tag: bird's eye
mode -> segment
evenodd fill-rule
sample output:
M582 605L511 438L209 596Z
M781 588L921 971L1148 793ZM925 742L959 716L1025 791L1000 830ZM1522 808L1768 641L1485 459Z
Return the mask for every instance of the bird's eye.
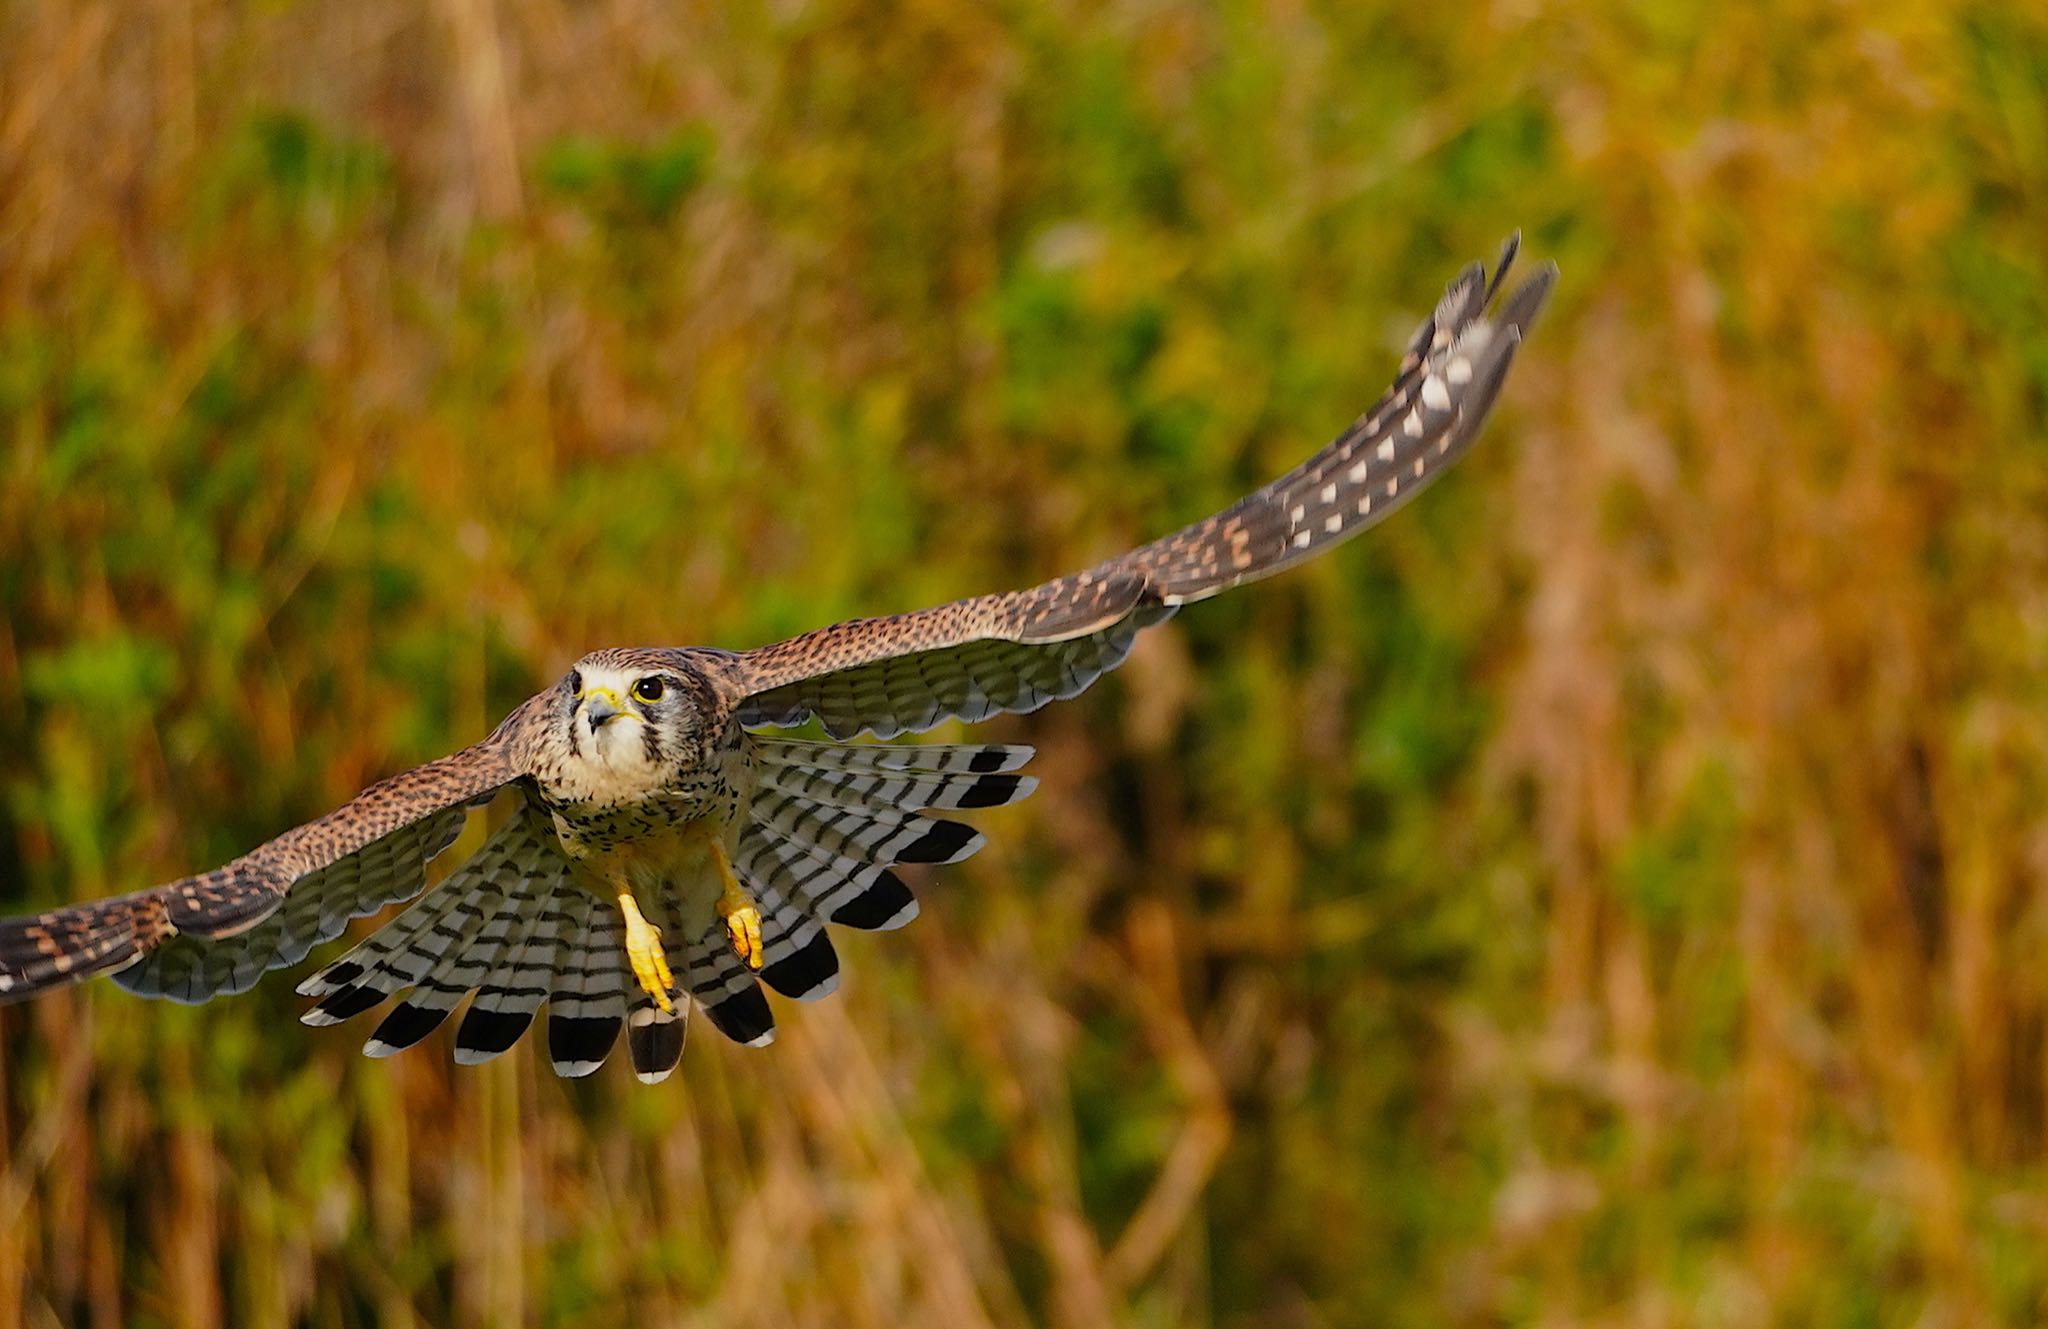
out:
M580 696L584 689L584 681L580 671L572 671L567 680L568 687L573 695Z
M665 691L665 684L661 678L649 676L638 680L632 688L632 695L638 700L649 703L660 701Z

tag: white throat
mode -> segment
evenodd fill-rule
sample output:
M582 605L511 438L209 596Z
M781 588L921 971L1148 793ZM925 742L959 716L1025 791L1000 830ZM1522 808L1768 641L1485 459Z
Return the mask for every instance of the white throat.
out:
M648 723L626 698L636 676L615 670L585 670L583 702L577 704L573 721L581 780L591 801L607 802L634 799L654 791L660 785L663 763L649 755ZM595 724L588 700L601 694L618 702L618 712Z

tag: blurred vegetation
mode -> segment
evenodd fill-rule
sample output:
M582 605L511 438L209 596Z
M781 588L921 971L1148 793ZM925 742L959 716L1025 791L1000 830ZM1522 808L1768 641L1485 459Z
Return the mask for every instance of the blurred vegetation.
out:
M301 1029L289 980L195 1011L92 988L0 1014L0 1325L1975 1325L2048 1319L2048 15L2000 4L1082 4L198 3L0 5L0 900L10 910L127 889L226 859L393 770L468 741L587 647L622 642L750 645L828 620L1036 581L1207 512L1306 453L1372 398L1444 280L1518 224L1566 276L1488 438L1454 477L1371 538L1273 584L1190 611L1085 699L992 729L1040 745L1044 792L987 820L990 851L927 882L916 928L842 943L849 982L755 1053L698 1032L674 1083L557 1082L528 1047L477 1072L432 1049L367 1063L357 1029Z

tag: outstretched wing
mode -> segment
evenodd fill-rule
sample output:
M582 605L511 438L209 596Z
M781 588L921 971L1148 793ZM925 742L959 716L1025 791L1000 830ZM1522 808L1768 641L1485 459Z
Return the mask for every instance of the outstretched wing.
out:
M730 658L723 664L744 725L795 725L814 717L836 738L871 731L882 737L929 728L949 717L975 722L999 711L1028 711L1080 691L1125 658L1138 631L1171 616L1179 606L1288 568L1375 524L1411 499L1464 453L1498 394L1516 349L1548 294L1557 270L1548 264L1508 296L1494 316L1487 313L1517 250L1518 238L1509 239L1490 282L1479 263L1461 273L1413 338L1393 384L1380 401L1324 450L1224 511L1089 570L1018 592L973 598L918 612L842 623Z
M112 972L130 991L194 1002L246 989L267 969L298 961L312 945L337 935L348 920L423 889L425 863L458 836L465 811L520 776L520 724L547 700L545 693L522 706L484 742L380 782L332 813L296 828L219 869L132 894L0 921L0 1003L16 1001L55 987Z

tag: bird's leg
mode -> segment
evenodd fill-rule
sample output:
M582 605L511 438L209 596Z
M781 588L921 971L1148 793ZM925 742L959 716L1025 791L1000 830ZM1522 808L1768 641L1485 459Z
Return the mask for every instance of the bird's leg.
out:
M628 958L635 977L663 1012L673 1012L673 1005L669 993L676 985L662 947L660 929L647 921L630 891L620 885L617 896L626 931L625 944Z
M717 903L718 914L725 922L733 950L751 969L760 970L765 962L761 915L754 902L737 880L719 834L715 830L706 836L708 852L723 887Z

